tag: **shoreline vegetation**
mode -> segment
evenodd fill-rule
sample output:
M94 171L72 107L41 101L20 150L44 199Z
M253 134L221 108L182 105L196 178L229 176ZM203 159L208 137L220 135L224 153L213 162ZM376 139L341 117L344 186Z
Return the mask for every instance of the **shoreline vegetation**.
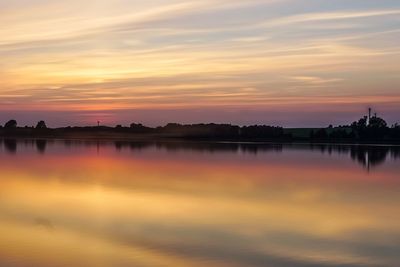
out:
M349 125L341 125L335 127L331 125L325 128L286 128L274 126L261 125L245 126L240 126L228 124L195 124L185 125L174 123L170 123L164 126L152 128L137 123L133 123L128 127L118 125L114 127L104 126L95 126L48 128L44 121L39 121L35 127L19 127L16 120L10 120L4 126L0 126L0 138L6 138L78 139L111 140L143 141L150 140L173 140L204 141L250 142L286 142L335 143L364 144L368 143L383 144L400 144L400 125L396 124L389 127L385 120L376 115L372 116L370 114Z

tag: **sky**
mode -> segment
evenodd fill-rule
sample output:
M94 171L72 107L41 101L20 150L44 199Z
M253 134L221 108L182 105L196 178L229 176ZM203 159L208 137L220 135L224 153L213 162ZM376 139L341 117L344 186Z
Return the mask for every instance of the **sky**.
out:
M390 123L400 122L400 0L204 0L200 1L166 0L86 0L53 1L47 0L0 0L0 125L11 119L17 119L20 125L33 125L42 118L51 126L82 125L96 125L98 120L103 124L111 125L138 122L151 126L162 125L169 122L190 123L210 122L246 125L253 124L271 124L289 127L347 124L363 116L370 106Z

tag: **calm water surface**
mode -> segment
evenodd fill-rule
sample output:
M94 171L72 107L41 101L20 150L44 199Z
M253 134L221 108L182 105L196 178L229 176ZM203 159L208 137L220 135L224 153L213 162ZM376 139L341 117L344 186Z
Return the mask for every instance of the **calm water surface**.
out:
M316 266L329 267L346 266L400 267L400 147L297 145L211 144L95 142L28 140L0 140L0 266L14 267L49 266L104 267L113 266L262 266L293 267Z

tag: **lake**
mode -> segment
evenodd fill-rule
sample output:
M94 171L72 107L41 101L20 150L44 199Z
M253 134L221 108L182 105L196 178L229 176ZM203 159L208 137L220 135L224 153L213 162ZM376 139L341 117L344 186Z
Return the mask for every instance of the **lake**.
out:
M400 266L400 146L369 146L286 144L184 143L175 142L159 143L28 140L0 140L0 266L14 267L49 266L101 267L116 266L233 266L314 267L362 266L393 267Z

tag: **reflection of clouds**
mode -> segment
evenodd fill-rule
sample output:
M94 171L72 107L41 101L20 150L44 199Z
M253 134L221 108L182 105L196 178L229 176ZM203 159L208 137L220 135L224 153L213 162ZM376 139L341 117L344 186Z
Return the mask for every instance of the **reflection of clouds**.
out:
M347 250L346 240L334 240L314 237L310 234L298 234L285 230L280 230L276 226L269 229L267 220L255 222L252 229L237 227L228 223L197 223L192 221L182 222L176 221L167 215L157 224L140 212L136 215L129 215L115 214L109 218L106 210L106 216L98 217L94 214L89 219L85 215L67 214L60 212L54 216L65 216L63 225L59 230L71 235L79 235L96 240L100 243L105 242L114 247L127 246L133 250L146 251L155 258L161 255L171 255L175 258L181 258L187 262L195 262L234 263L238 266L264 266L268 264L276 264L280 266L366 266L363 264L340 264L342 257L347 261L355 261L352 257L353 250ZM357 252L360 261L369 257L380 257L379 253L361 255ZM42 219L37 219L38 224L47 227L49 221ZM124 201L126 206L133 203ZM349 242L349 247L356 245ZM185 215L190 218L191 213ZM244 218L237 217L238 221ZM241 212L240 207L236 212ZM207 217L207 212L202 214ZM136 212L136 208L130 210ZM349 255L347 259L344 255ZM367 260L371 263L372 259Z
M12 157L2 153L1 204L0 234L9 232L0 242L1 247L9 248L11 244L22 250L20 244L30 240L41 240L33 250L28 244L27 250L41 254L40 261L48 260L47 254L66 255L73 259L97 257L109 266L203 266L207 263L216 266L319 266L324 267L355 266L397 266L400 261L398 250L399 225L397 185L397 169L388 162L366 177L365 172L355 164L349 164L350 147L340 147L340 153L333 147L314 146L312 151L300 145L266 145L255 152L253 144L237 144L201 145L167 144L117 143L120 151L116 151L113 143L101 143L97 154L98 142L71 141L48 144L44 156L38 157L34 142L18 147L18 153ZM100 263L85 264L78 261L74 266L101 266ZM31 253L23 252L24 260L36 257ZM52 227L54 221L58 231L42 231ZM13 254L6 249L5 258ZM63 257L55 261L62 264ZM321 152L326 153L326 157L321 157ZM24 168L19 164L23 160Z
M227 259L241 266L263 266L267 263L282 264L278 266L313 266L312 261L317 266L365 266L363 262L371 263L382 258L388 259L386 248L391 249L392 242L380 244L376 247L382 249L369 254L364 252L374 247L375 237L371 239L364 237L360 243L357 238L348 238L354 230L367 227L356 223L350 227L348 218L343 221L337 218L346 218L347 212L340 212L344 205L354 206L354 202L345 200L336 207L330 207L322 204L321 208L331 212L317 216L321 212L315 203L283 204L290 194L283 191L273 199L247 198L243 195L241 199L211 196L204 193L195 198L182 195L177 192L172 195L166 195L161 193L129 192L110 190L95 191L91 193L92 189L79 186L60 186L61 193L53 187L41 189L49 192L40 197L33 196L37 204L27 210L19 208L27 217L43 211L40 202L69 203L60 210L55 204L48 212L59 221L59 231L65 231L93 238L117 247L121 245L153 252L154 256L170 254L183 258L187 261L223 261ZM323 234L324 229L331 223L338 225L344 224L337 229L347 229L344 234ZM352 214L353 217L361 216L358 220L373 221L363 212L369 212L367 207L365 211ZM34 185L25 182L22 186L37 191ZM344 264L340 262L359 262L359 264ZM382 229L382 225L376 225L371 228ZM389 227L389 222L384 222L385 226ZM360 205L365 205L365 198ZM289 215L297 212L297 216ZM321 198L320 202L327 202ZM359 206L352 209L359 210ZM235 183L229 186L236 187Z
M241 266L293 266L297 267L308 266L319 266L323 267L334 266L376 266L373 259L377 256L384 256L379 253L359 253L359 249L363 248L363 244L350 241L336 240L320 238L288 231L284 232L273 230L263 233L257 232L257 236L249 235L239 231L231 231L227 228L216 228L212 226L200 225L189 226L184 224L165 226L148 224L140 226L132 237L123 232L113 232L112 237L117 242L129 243L158 251L176 254L189 259L195 259L207 261L214 261L221 264L226 263ZM342 262L354 262L354 255L358 256L359 263L340 263ZM375 247L367 245L365 250ZM336 263L328 261L330 256ZM361 246L354 249L357 245ZM386 247L378 247L384 249Z
M43 218L37 218L34 220L34 224L38 226L42 227L48 230L52 230L54 229L54 225L53 224L49 219Z

